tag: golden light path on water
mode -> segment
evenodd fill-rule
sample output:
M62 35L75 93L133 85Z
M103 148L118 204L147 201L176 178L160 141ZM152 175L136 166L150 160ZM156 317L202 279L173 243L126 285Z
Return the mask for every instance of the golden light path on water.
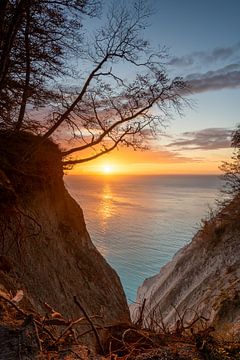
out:
M112 217L113 213L113 200L112 202L113 196L110 185L108 184L104 184L102 191L101 197L101 201L98 207L98 212L101 224L102 231L104 231L106 230L106 226L108 223L110 217Z
M135 299L137 287L142 283L144 279L157 274L162 266L183 246L190 241L193 235L199 227L199 222L207 213L209 204L213 206L220 185L218 177L206 176L142 176L138 177L124 176L114 176L110 175L98 176L67 176L65 180L68 188L72 195L79 203L82 208L89 233L93 242L97 248L119 275L123 284L129 302Z

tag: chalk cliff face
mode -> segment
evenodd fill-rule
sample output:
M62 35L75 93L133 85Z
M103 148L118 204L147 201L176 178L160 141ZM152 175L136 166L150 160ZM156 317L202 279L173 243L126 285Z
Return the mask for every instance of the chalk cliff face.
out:
M22 289L28 297L29 305L44 315L45 311L44 302L55 308L67 319L75 319L79 317L79 308L74 304L73 296L77 297L89 315L101 315L103 324L110 324L118 322L129 322L129 312L125 296L119 279L116 273L103 258L92 243L86 228L81 208L68 193L64 186L62 168L59 150L53 143L48 142L29 158L26 158L26 143L28 150L36 142L35 138L25 134L15 138L9 137L5 134L0 135L0 158L1 162L0 181L0 285L13 292L17 289Z
M145 280L138 290L136 302L141 305L146 298L143 314L143 321L146 326L165 326L171 329L176 329L177 321L181 318L185 327L201 316L201 321L196 321L196 327L207 321L208 325L212 325L218 330L226 329L240 331L240 245L239 198L215 217L206 222L202 229L196 234L191 243L179 251L168 264L163 267L157 275ZM135 322L139 317L141 310L139 305L131 305L131 316ZM235 217L236 209L238 215Z

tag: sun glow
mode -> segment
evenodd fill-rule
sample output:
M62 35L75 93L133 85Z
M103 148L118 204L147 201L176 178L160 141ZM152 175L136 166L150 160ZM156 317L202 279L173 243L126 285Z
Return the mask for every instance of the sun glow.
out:
M108 178L112 178L124 175L154 175L199 174L219 174L220 170L218 168L222 160L229 161L231 154L231 149L211 151L210 155L206 155L196 149L193 158L186 152L181 156L176 156L176 154L166 150L140 152L140 153L124 148L119 151L114 152L105 157L98 160L77 166L72 170L71 174L78 174L100 176Z
M109 164L104 164L101 169L102 173L106 175L112 174L114 171L113 166Z

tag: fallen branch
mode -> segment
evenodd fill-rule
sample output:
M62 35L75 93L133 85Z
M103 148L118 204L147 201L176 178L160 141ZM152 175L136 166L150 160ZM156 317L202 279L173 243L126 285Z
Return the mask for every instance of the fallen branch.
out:
M39 350L41 353L43 349L42 348L41 340L40 339L38 329L36 324L34 320L33 321L33 322L35 330L36 335L39 348Z
M4 300L5 301L18 311L18 312L26 318L30 315L26 313L21 309L13 302L9 299L1 295L0 294L0 299ZM43 324L37 320L35 319L33 319L34 323L39 326L42 330L43 331L48 334L51 338L51 339L55 341L56 340L54 336L52 335L50 331L43 326Z
M54 319L48 319L44 320L43 324L47 325L60 326L68 326L71 322L72 321L67 321L63 319L59 319L58 318Z
M5 301L11 305L13 307L22 315L26 317L30 314L28 314L26 313L17 306L14 302L7 298L1 295L0 294L0 299L1 299Z
M80 318L75 321L71 322L63 332L56 340L53 345L54 345L61 340L66 333L75 325L84 320L86 320L85 317L82 317Z
M104 349L102 344L97 330L91 319L88 315L87 313L83 307L78 300L76 296L74 296L74 301L76 305L77 305L84 315L88 321L91 326L92 329L94 333L98 344L100 349L101 349L102 354L104 354Z

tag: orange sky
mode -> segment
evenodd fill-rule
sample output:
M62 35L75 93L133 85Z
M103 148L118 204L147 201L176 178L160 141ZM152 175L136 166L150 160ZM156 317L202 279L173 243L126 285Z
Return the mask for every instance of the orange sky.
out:
M106 175L113 174L147 175L168 174L220 174L219 166L223 160L227 160L231 157L232 149L211 150L213 151L199 150L187 151L179 153L164 149L156 151L151 150L145 151L135 151L123 148L122 148L109 154L103 156L93 161L88 162L75 166L71 172L71 174L87 174L85 175L100 174Z

